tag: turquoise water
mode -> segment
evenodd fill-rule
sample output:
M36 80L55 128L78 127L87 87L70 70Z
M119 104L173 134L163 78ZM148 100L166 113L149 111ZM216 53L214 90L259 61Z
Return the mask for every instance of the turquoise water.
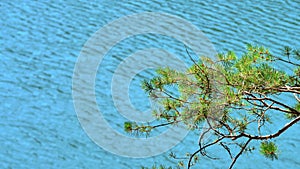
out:
M300 2L294 1L253 1L247 0L243 2L233 1L187 1L171 0L164 2L154 1L24 1L0 1L0 57L1 61L0 74L1 103L0 110L0 168L110 168L114 169L123 168L138 168L142 165L150 166L154 163L160 163L173 164L168 158L168 152L152 158L136 159L121 157L110 153L97 146L94 142L90 140L81 127L74 110L72 99L72 75L77 58L83 45L93 33L106 24L120 17L131 14L151 11L169 13L186 19L202 30L215 46L218 51L234 50L240 53L245 50L245 43L261 44L269 47L274 54L279 54L282 46L289 45L293 47L300 47ZM299 153L299 123L277 139L277 144L281 147L280 160L273 162L265 159L256 152L251 155L244 155L238 161L237 168L268 168L272 169L281 168L299 168L300 164ZM113 63L103 62L109 66L113 67L124 57L139 48L152 46L161 47L161 44L167 43L169 39L150 39L137 37L137 39L127 41L114 48L108 55L117 55L121 57ZM190 135L181 143L171 151L178 151L195 150L196 138ZM215 161L204 159L199 163L205 168L226 168L229 160L225 158L224 160ZM140 92L132 93L131 99L134 105L141 105L145 100L137 82L130 88ZM122 122L118 114L106 112L105 116L114 127L121 130ZM99 104L108 104L108 111L113 104L100 102L107 95L98 90L97 97ZM184 54L184 49L180 47L171 50L179 54ZM96 83L98 87L106 83L97 78ZM277 119L278 124L283 125L283 121ZM108 79L112 73L107 72ZM106 69L101 65L99 69Z

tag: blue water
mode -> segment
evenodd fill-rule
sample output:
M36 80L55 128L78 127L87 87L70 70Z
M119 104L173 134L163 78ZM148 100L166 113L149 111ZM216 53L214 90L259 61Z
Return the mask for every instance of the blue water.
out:
M0 72L0 97L1 101L0 112L0 168L110 168L114 169L123 168L138 168L143 165L150 166L155 163L174 164L168 158L168 152L155 157L142 159L133 159L118 156L105 151L90 140L81 127L74 110L72 98L72 75L77 58L83 45L93 33L106 24L120 17L131 14L151 11L169 13L186 19L201 29L214 45L218 51L234 50L240 53L244 51L246 43L264 45L270 48L273 53L279 55L282 46L289 45L293 47L300 47L300 2L287 0L267 1L262 2L249 0L243 1L188 1L170 0L165 2L155 1L63 1L23 1L12 0L0 2L0 57L1 61ZM281 149L279 160L273 162L265 159L256 152L244 155L238 160L237 168L288 168L295 169L300 167L299 148L299 123L276 140ZM218 161L210 160L203 158L200 165L206 168L228 168L229 160L225 158ZM197 149L190 145L196 145L197 138L191 135L171 151L184 151ZM151 39L147 43L140 46L131 45L131 48L116 48L115 52L124 57L136 49L160 44ZM104 114L115 127L122 127L118 115L109 113ZM135 105L141 104L146 99L133 99L145 97L140 92L136 92L137 97L130 97ZM183 53L184 49L179 46L174 52ZM98 93L98 102L105 93ZM138 82L132 87L139 90ZM283 125L283 121L277 119L278 124ZM135 41L128 41L134 45Z

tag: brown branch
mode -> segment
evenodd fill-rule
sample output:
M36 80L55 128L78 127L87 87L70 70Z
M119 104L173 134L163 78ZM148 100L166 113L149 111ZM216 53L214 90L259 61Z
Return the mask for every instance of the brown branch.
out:
M287 86L283 87L262 87L261 89L268 91L266 90L272 90L280 92L284 92L293 93L300 94L300 87L294 86Z
M194 156L198 154L198 153L202 151L206 148L215 144L224 139L226 137L221 137L219 138L213 142L202 147L201 147L190 156L188 164L188 169L190 169L192 165L192 163L191 163Z
M201 133L198 144L201 148L202 146L201 142L203 139L204 135L210 131L211 129L212 128L208 128L208 129Z
M233 169L232 168L236 162L237 160L243 152L252 139L250 137L247 142L245 144L241 149L239 153L234 157L232 162L229 168L229 169Z
M241 137L246 137L250 139L261 140L265 140L274 138L279 136L289 128L295 124L299 121L300 121L300 116L297 117L288 123L282 128L275 133L268 135L261 136L246 134L248 133L242 133L236 136L226 136L224 137L231 138L234 140L237 139Z
M165 123L153 126L151 126L152 129L160 127L166 126L180 122L181 121L173 121L171 122Z
M263 100L252 99L246 98L242 98L252 105L258 107L263 108L271 106L269 104L268 104ZM275 106L272 106L270 108L270 109L275 110L286 113L296 114L295 113L288 110L283 109ZM252 101L256 101L255 100L260 102L264 104L265 105L259 105L255 103L250 102ZM274 102L271 103L274 104Z
M243 98L246 100L256 100L262 102L267 108L268 106L268 104L264 101L266 100L270 101L281 106L286 108L290 110L289 112L288 110L288 113L295 114L300 114L300 112L295 109L291 107L276 100L272 99L268 97L259 98L249 92L247 92L245 91L244 93L252 97L253 98ZM280 108L276 108L279 109L281 112ZM285 112L287 111L282 110Z
M163 94L164 92L165 96L166 94L168 98L179 101L183 103L189 103L189 102L178 98L173 96L167 92L166 91L162 91ZM163 98L162 96L161 98Z
M300 66L300 64L294 63L288 60L283 59L279 57L273 56L274 58L280 61L291 64L295 66Z
M233 157L229 148L229 147L221 142L220 143L220 144L228 153L231 159L233 159Z
M294 92L294 96L298 102L300 102L300 98L298 97L297 96Z
M258 120L258 131L260 135L261 133L260 129L264 124L264 116L267 111L272 107L274 103L271 104L263 111L262 112L259 119ZM261 123L261 120L263 120L263 123Z
M289 113L295 114L299 114L300 116L300 112L293 108L289 106L287 106L287 105L275 100L270 98L266 98L266 100L272 101L272 102L282 106L292 111Z

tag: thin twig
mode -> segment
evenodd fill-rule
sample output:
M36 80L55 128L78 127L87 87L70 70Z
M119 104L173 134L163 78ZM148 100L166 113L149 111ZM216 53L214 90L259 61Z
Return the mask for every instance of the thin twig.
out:
M188 169L190 169L190 168L192 164L191 164L193 157L206 148L215 144L224 139L226 137L221 137L219 138L213 142L204 146L200 148L191 155L189 159L188 165Z
M229 169L233 169L232 168L236 162L237 160L243 152L252 139L251 138L249 139L248 140L245 144L241 149L239 153L234 157L232 162L229 168Z

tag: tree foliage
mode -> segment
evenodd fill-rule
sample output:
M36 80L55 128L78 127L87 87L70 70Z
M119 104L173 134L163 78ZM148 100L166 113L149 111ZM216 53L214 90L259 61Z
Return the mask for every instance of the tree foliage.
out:
M215 146L220 146L227 152L232 162L228 167L232 169L236 161L244 152L251 152L256 148L250 146L250 142L255 140L260 142L259 152L265 157L273 160L278 158L278 148L273 140L279 136L295 124L300 120L300 52L287 47L284 48L283 55L279 57L271 54L269 50L263 47L247 45L247 50L243 55L239 57L232 51L218 55L218 60L203 57L196 61L187 52L194 64L185 72L181 72L165 67L157 70L157 76L143 82L142 87L149 96L152 99L162 106L153 111L153 115L163 123L156 125L139 125L135 123L127 122L124 125L126 131L131 132L150 133L154 128L183 123L189 130L201 130L202 132L199 136L199 149L186 157L187 164L187 168L191 168L198 161L201 156L205 156L214 159L206 151L208 147ZM276 131L271 133L265 128L272 125L272 119L276 116L281 114L285 115L287 123ZM281 70L278 65L287 65L289 69ZM179 161L177 168L184 167L183 161ZM207 135L212 135L214 139L205 139ZM175 153L169 156L176 159ZM203 126L204 123L208 125L204 130Z

